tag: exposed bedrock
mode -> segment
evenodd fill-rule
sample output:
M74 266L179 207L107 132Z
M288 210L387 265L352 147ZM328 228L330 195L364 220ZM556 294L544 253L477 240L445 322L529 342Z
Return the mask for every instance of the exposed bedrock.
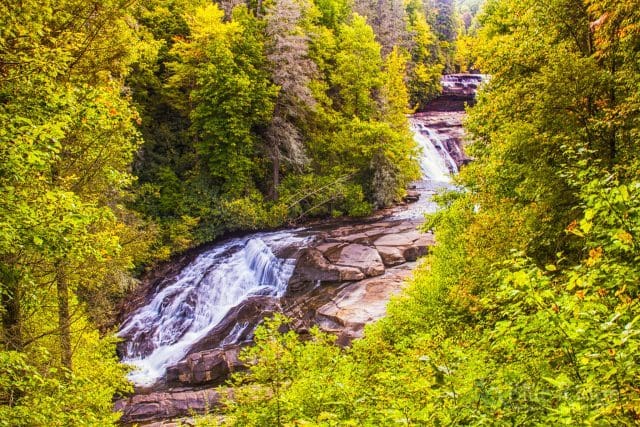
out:
M318 238L300 253L286 295L282 298L267 296L254 296L233 308L224 320L193 346L185 358L167 369L164 379L147 390L139 389L140 394L117 402L116 409L123 411L123 423L141 423L159 419L174 418L200 412L219 404L219 395L201 391L178 391L224 384L230 373L244 368L238 357L242 346L251 341L253 330L268 313L281 312L292 318L294 328L303 335L314 325L337 336L339 345L347 345L354 339L362 336L365 325L384 317L389 299L400 291L414 266L416 258L427 253L429 246L433 244L433 236L417 231L418 221L378 221L366 224L346 225L330 231L320 232Z
M368 224L341 227L325 234L311 247L306 250L299 259L291 279L289 291L283 302L283 310L294 319L296 329L302 332L316 324L325 331L338 335L338 344L347 345L354 339L362 336L365 325L383 317L386 312L386 305L391 297L400 291L411 271L417 258L425 254L434 242L432 234L423 234L416 229L418 221L381 221Z
M148 394L141 394L135 395L130 398L117 401L115 405L115 410L122 412L122 416L120 420L121 424L128 425L137 425L140 423L149 423L156 420L163 419L171 419L205 413L208 410L221 404L223 397L218 391L207 389L209 390L186 391L156 392Z

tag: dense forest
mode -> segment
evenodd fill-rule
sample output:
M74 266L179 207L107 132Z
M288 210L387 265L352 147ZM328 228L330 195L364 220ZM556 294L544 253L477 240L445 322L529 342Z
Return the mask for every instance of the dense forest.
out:
M400 200L408 183L418 176L417 151L406 117L439 94L442 73L476 69L491 75L466 123L474 162L458 175L459 190L438 196L443 209L428 220L424 228L436 230L437 242L403 296L390 303L388 317L368 329L366 337L343 350L318 331L305 342L286 330L286 318L275 317L256 332L256 344L244 354L252 369L234 377L235 395L225 409L224 422L233 425L633 425L640 419L638 306L640 207L639 149L640 125L640 10L632 0L463 0L248 0L105 0L9 1L0 5L0 331L0 425L112 425L120 415L112 411L113 397L132 390L115 353L114 328L116 305L136 284L136 277L168 257L236 230L273 228L318 217L363 216ZM216 426L216 416L197 422Z

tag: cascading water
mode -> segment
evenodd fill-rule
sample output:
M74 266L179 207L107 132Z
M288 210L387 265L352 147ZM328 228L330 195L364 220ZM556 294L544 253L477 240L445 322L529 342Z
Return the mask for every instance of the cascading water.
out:
M202 254L180 272L173 282L156 293L148 304L132 314L119 330L119 335L127 340L124 362L133 365L136 369L129 376L136 385L151 385L164 375L167 367L183 359L191 347L222 321L231 309L252 295L268 295L276 297L284 294L296 260L278 258L275 254L284 249L301 246L310 238L294 230L281 232L263 233L229 240ZM222 344L232 344L236 335L249 325L238 324Z
M442 182L451 182L451 173L457 173L458 169L456 164L444 144L435 131L412 119L411 124L414 135L414 139L422 151L420 159L420 163L423 179Z
M442 76L441 83L444 94L459 93L463 93L474 94L480 86L480 85L489 80L489 76L484 74L450 74Z
M421 155L419 159L422 175L422 179L412 184L421 195L418 201L392 215L391 220L410 220L424 217L424 215L436 212L438 207L437 203L433 202L431 196L444 188L453 188L450 175L458 172L458 167L447 146L435 130L427 126L417 118L411 118L410 125L416 142L421 151ZM452 147L455 151L460 149L454 143Z

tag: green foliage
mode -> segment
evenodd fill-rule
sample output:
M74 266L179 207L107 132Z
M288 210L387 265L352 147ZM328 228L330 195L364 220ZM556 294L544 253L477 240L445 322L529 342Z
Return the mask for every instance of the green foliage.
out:
M380 54L380 45L376 42L372 28L367 24L365 18L356 14L349 24L342 24L339 31L338 40L338 51L335 58L336 64L331 76L331 81L337 88L340 94L339 103L339 108L348 117L357 117L365 120L371 117L375 110L374 91L378 90L382 84L380 72L382 64Z
M286 326L286 320L281 316L277 315L255 331L255 346L245 349L242 359L252 367L248 373L236 373L233 380L236 386L232 400L228 402L229 408L225 421L226 425L283 425L298 419L314 420L320 422L331 419L327 405L338 397L330 394L333 390L326 387L327 382L332 381L334 370L340 368L336 363L340 350L331 344L334 340L315 329L311 331L311 339L301 342L294 331L280 333ZM303 402L301 396L306 396Z
M57 426L80 425L102 426L115 424L120 415L113 412L111 400L114 393L129 391L124 379L124 372L114 355L113 343L101 342L95 337L96 342L88 348L87 361L90 365L82 367L72 376L55 368L56 363L44 349L34 352L31 357L36 357L38 363L49 367L44 372L27 359L24 353L0 351L0 426L23 426L44 425ZM112 380L119 377L120 382Z
M439 91L440 59L437 42L422 12L412 13L411 28L415 28L415 46L408 57L398 48L389 47L385 59L373 28L360 16L353 14L351 2L265 2L261 15L255 15L254 6L220 10L217 6L177 1L159 0L138 11L139 18L163 44L156 64L129 77L141 114L144 145L134 167L140 183L135 208L161 225L157 249L162 253L209 241L230 230L241 228L261 228L301 220L311 216L365 215L374 207L386 206L400 198L408 181L416 177L415 148L406 127L407 103L425 101ZM330 192L324 186L334 178L342 183ZM427 5L415 1L411 9L427 11ZM407 99L406 78L413 90ZM191 218L185 225L182 218Z
M258 22L245 11L237 9L233 22L227 23L223 22L224 13L214 5L196 9L194 15L186 17L191 31L189 40L175 42L171 53L179 58L179 62L167 64L174 73L168 83L172 89L189 92L189 103L196 106L187 109L192 123L192 132L198 135L195 145L197 155L203 159L203 165L213 184L232 197L241 195L246 187L251 185L255 139L254 128L265 123L272 113L276 88L269 84L263 65L262 41L259 34Z
M142 64L155 54L156 44L145 40L146 33L134 25L127 9L118 2L104 1L99 7L71 0L60 2L24 2L3 8L0 37L0 118L4 126L0 134L0 223L0 266L2 395L0 420L7 425L113 424L118 417L112 413L113 394L125 390L124 369L118 364L112 339L96 332L112 323L113 300L120 296L131 283L129 274L135 262L150 257L147 240L154 239L152 227L147 227L138 216L125 207L133 179L128 170L139 141L135 124L138 118L121 86L132 63Z

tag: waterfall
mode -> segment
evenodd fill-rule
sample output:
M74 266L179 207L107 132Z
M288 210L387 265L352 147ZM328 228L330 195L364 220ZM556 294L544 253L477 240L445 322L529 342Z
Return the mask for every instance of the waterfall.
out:
M423 153L419 159L421 170L423 175L423 179L442 182L451 182L450 174L458 172L457 165L449 153L444 143L433 130L428 128L421 123L414 120L411 123L414 134L414 139Z
M474 94L481 85L489 80L489 76L485 74L451 74L447 75L444 75L441 80L441 84L443 89L443 93L461 93Z
M415 202L404 208L395 212L389 219L396 220L411 220L423 218L425 214L431 214L437 212L438 204L432 201L432 196L443 189L450 189L455 188L451 183L451 174L458 172L457 164L449 152L449 148L437 131L424 124L418 117L410 118L410 123L414 138L421 152L418 160L422 174L422 178L411 185L420 194L420 198ZM450 148L458 151L459 147L453 142Z
M285 292L296 260L279 258L275 255L279 250L302 245L308 238L293 231L261 233L224 242L200 255L179 273L172 282L158 291L147 304L136 311L126 320L118 334L127 340L124 362L133 365L136 369L129 376L136 385L150 385L163 376L167 367L183 359L193 345L206 336L208 332L221 322L230 310L251 295L281 296ZM247 325L239 324L223 344L232 344L234 339Z

